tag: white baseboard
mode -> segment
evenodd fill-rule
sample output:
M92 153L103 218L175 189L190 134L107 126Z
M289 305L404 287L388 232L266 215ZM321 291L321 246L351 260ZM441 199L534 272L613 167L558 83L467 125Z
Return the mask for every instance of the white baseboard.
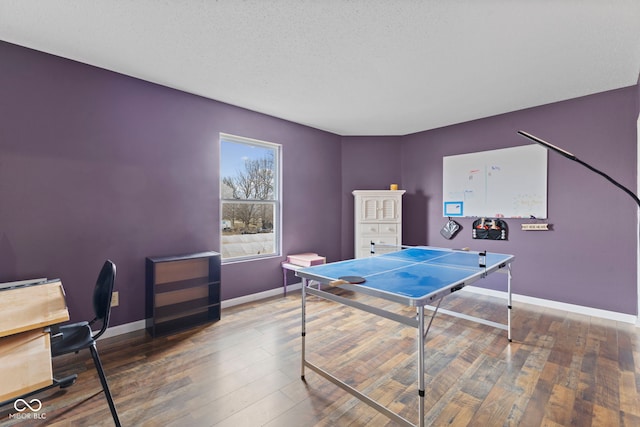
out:
M222 309L242 304L264 299L276 296L283 295L284 291L283 287L277 288L262 292L231 299L222 301L221 305ZM301 289L301 283L296 283L287 286L287 292Z
M521 302L533 305L601 318L634 324L640 327L640 317L632 315L587 307L537 298L516 294L512 294L512 301ZM284 289L281 287L274 289L227 300L221 301L221 308L226 308L281 295L284 293ZM109 328L101 338L106 338L146 328L146 319L145 319ZM507 295L506 291L500 291L471 286L467 286L462 289L462 291L480 294L507 300ZM287 291L292 291L301 289L301 283L296 283L287 286Z
M222 309L242 304L260 300L284 294L284 288L280 287L274 289L258 293L222 301L221 304ZM107 338L139 330L144 329L147 323L146 319L116 326L110 327L107 330L100 338L101 339ZM287 292L301 289L301 283L296 283L287 286Z
M133 322L116 326L110 327L107 330L99 339L103 339L135 331L143 329L146 327L146 319Z
M577 305L559 302L516 294L512 294L512 300L516 302L521 302L533 305L565 311L574 313L617 321L634 324L640 326L640 321L638 316ZM468 286L461 289L464 291L505 299L507 299L507 292L488 289L472 286Z

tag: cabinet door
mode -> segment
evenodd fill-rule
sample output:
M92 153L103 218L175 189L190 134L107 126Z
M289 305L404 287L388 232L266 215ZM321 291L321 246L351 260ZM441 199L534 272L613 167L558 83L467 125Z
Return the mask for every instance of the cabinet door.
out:
M362 203L361 216L360 220L367 221L377 221L379 218L378 209L379 199L374 197L363 197L361 203Z
M363 197L360 221L395 221L399 219L399 202L396 198L376 197Z
M383 221L398 220L398 215L399 207L398 200L393 198L382 198L379 202L380 207L378 211L378 219Z

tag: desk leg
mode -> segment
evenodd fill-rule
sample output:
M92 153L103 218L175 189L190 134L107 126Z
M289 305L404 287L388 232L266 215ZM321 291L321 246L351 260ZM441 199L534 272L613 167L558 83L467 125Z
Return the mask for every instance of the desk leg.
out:
M287 293L287 269L284 267L282 267L283 277L283 283L284 293L284 297L286 297Z
M419 403L419 426L424 427L424 413L425 381L424 377L425 373L425 367L424 363L425 359L425 333L424 310L424 306L418 306L418 355L419 359L418 363Z
M305 347L306 325L306 297L307 279L303 277L302 282L302 286L301 293L302 291L301 302L301 316L302 320L301 327L301 378L304 382L305 376Z

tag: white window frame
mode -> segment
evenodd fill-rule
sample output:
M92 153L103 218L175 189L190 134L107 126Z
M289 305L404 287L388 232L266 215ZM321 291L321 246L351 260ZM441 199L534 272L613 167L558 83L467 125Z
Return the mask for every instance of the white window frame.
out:
M260 204L267 204L272 205L274 210L273 215L274 252L265 254L255 254L244 256L224 257L222 237L222 229L220 232L220 245L222 256L222 263L234 263L276 257L280 257L282 252L281 246L282 222L281 206L282 202L282 147L280 144L224 133L219 133L219 162L223 163L222 146L222 141L225 140L230 142L274 150L274 187L273 192L275 199L271 200L243 199L229 199L223 197L223 184L222 167L219 168L219 176L220 186L219 190L220 200L219 205L220 219L223 220L223 204L228 203L241 204L245 203ZM221 224L219 224L217 229L221 229Z

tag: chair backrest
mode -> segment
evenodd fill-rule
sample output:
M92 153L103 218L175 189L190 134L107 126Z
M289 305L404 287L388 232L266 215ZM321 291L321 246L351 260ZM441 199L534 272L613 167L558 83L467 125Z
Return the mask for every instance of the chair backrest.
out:
M96 316L91 323L101 319L102 326L99 332L93 337L96 339L105 332L108 326L112 299L112 295L115 282L116 272L116 265L110 260L106 260L99 274L94 291L93 299L94 311Z

